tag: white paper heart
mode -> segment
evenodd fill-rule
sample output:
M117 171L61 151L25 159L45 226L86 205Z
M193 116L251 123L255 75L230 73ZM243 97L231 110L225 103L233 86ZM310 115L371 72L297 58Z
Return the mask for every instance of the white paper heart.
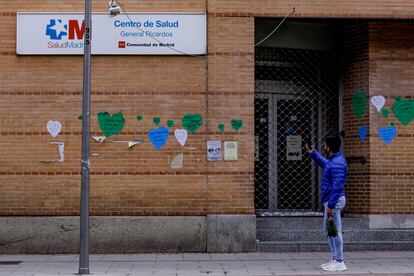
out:
M60 133L61 129L61 123L58 121L48 121L47 125L47 129L51 136L52 135L54 138Z
M186 129L176 129L174 132L176 138L180 145L183 146L185 145L187 139L188 133Z
M371 98L371 102L376 108L379 113L380 111L381 110L385 103L385 98L383 96L379 95L380 96L374 96Z
M183 164L183 159L184 157L182 153L180 154L178 154L173 160L170 165L170 168L175 169L177 169L182 168Z

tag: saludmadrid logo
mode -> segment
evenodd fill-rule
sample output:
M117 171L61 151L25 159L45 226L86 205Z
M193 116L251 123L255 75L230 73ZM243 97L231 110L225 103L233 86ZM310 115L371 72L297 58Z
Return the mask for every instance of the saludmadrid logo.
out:
M81 25L81 27L78 20L74 19L69 19L66 23L63 19L50 19L49 24L46 25L46 30L45 34L50 40L47 44L47 48L83 48L84 44L83 39L85 28L84 20Z

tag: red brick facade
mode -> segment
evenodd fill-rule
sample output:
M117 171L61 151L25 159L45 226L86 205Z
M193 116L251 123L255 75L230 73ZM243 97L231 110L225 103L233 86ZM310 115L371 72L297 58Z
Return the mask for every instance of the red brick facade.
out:
M139 1L123 0L123 5L130 12L208 12L208 55L196 57L176 56L92 56L92 135L101 135L96 116L101 111L115 112L122 111L126 120L122 133L101 144L91 142L91 215L195 215L218 214L254 214L254 18L262 16L282 17L295 7L294 17L317 18L413 18L414 4L409 1L319 1L217 1ZM81 122L77 118L81 114L82 90L82 56L16 56L16 12L30 11L41 12L52 11L83 12L82 1L62 1L52 4L48 1L19 0L2 7L0 14L0 106L1 112L0 135L0 215L79 215ZM376 129L385 124L370 104L362 120L355 120L350 107L353 92L357 88L364 89L370 95L387 95L387 107L391 108L393 96L413 96L413 25L394 23L367 23L353 25L345 28L343 84L344 98L344 127L347 135L345 153L351 158L349 183L347 189L349 196L348 211L358 213L414 213L413 189L413 123L404 127L391 116L387 121L396 123L398 138L387 147L377 138ZM165 147L160 151L154 150L147 137L147 131L153 127L152 117L160 117L162 125L166 126L166 120L174 120L176 127L181 127L181 116L187 113L202 114L204 123L200 130L190 135L185 147L181 147L171 135ZM206 140L239 141L239 161L206 162ZM40 162L57 158L57 148L51 141L65 141L65 163L48 163ZM47 133L46 124L49 119L62 122L62 132L55 140ZM178 170L169 168L170 161L179 153L184 153L184 167ZM145 143L129 150L124 143L111 143L115 141L127 141L134 138L144 139ZM369 125L368 139L363 143L359 140L358 127L361 123ZM231 129L230 119L243 119L244 125L238 132ZM93 1L93 11L106 11L107 1ZM220 123L225 124L225 132L221 134L217 127ZM143 115L143 121L137 122L137 114Z

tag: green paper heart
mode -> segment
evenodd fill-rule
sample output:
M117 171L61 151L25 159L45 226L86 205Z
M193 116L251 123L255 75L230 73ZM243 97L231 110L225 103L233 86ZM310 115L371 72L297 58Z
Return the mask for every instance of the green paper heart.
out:
M362 118L367 106L367 99L365 91L358 92L360 91L356 90L353 96L352 101L352 106L355 114L357 118Z
M172 127L174 126L174 121L172 120L167 120L167 126L171 128Z
M388 118L389 116L389 109L383 109L382 108L381 113L384 118Z
M195 132L203 123L202 116L199 114L185 114L182 118L182 124L185 129L191 133Z
M158 126L159 125L161 120L160 119L159 117L154 117L153 119L153 123Z
M83 120L83 115L79 115L78 118L78 120Z
M232 121L231 119L231 125L234 130L237 131L243 126L243 121L241 120L237 120L233 119Z
M104 133L106 137L109 137L113 135L117 135L123 128L125 123L125 120L122 114L123 113L117 113L112 115L112 116L107 112L102 112L98 113L98 122L101 129Z
M405 100L400 97L396 97L392 109L393 113L400 123L406 126L414 119L414 100Z
M225 125L224 124L220 124L219 123L218 128L221 132L224 132L225 129Z
M138 115L137 118L138 121L141 121L142 120L142 116L140 115Z

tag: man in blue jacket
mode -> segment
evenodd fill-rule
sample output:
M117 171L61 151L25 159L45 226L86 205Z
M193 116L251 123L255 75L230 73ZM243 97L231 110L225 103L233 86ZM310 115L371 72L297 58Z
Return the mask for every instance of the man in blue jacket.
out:
M344 156L340 151L341 143L339 136L326 136L324 148L327 158L325 158L317 151L313 145L310 149L306 144L306 149L310 154L312 158L323 170L321 189L321 199L324 206L324 224L323 228L326 233L327 231L327 224L326 226L327 217L333 216L338 232L337 236L335 237L328 236L328 241L332 254L332 258L328 263L321 265L321 268L326 271L345 271L346 269L343 257L343 243L341 217L341 211L345 206L346 201L344 189L348 172L347 163Z

